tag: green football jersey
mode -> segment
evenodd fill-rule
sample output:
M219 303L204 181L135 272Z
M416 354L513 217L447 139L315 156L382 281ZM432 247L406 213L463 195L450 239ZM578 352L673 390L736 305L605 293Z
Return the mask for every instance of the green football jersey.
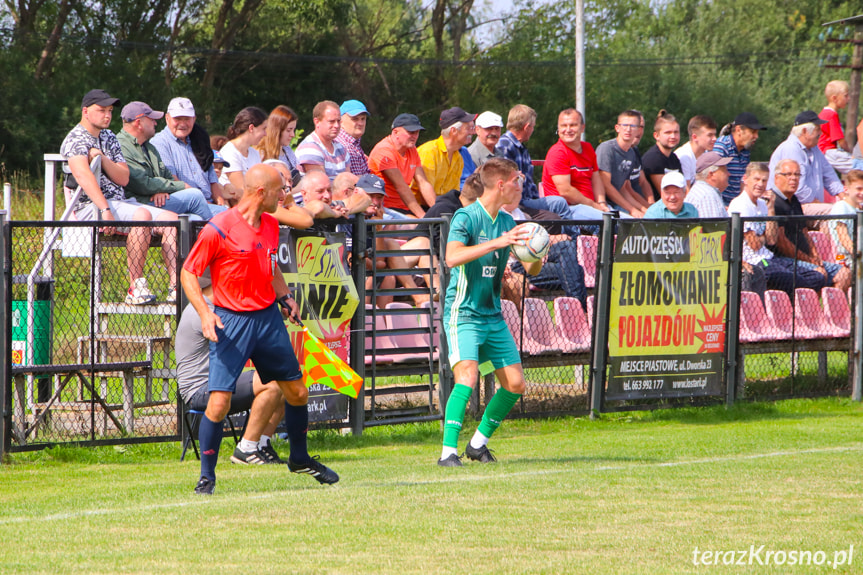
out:
M462 321L474 321L491 318L502 318L500 302L501 284L510 252L509 246L496 250L468 263L453 268L445 299L444 314L445 321L457 325ZM472 204L456 211L452 219L447 242L460 241L466 246L474 246L499 237L517 225L511 216L501 210L493 220L479 200Z

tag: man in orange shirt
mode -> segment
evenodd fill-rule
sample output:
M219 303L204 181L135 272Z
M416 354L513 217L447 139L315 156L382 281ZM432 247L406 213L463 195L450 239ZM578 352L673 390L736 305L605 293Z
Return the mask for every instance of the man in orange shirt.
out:
M368 163L371 172L384 180L386 193L384 207L421 218L425 215L424 203L427 208L435 203L435 193L423 170L416 147L419 132L425 129L414 114L399 114L392 123L392 133L377 144L370 154ZM415 182L420 193L416 195L410 186Z

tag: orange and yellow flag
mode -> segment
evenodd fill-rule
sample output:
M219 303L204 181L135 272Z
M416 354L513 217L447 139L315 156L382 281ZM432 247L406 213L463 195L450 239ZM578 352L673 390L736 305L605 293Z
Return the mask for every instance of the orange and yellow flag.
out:
M350 397L357 398L364 381L341 359L324 343L310 332L305 326L302 331L303 351L302 372L306 387L316 384L324 385Z

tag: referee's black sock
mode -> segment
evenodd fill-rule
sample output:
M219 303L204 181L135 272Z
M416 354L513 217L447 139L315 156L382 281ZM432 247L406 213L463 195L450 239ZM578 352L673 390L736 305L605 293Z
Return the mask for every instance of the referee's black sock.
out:
M307 446L308 420L308 409L307 405L295 406L286 402L285 417L285 424L290 446L290 459L295 463L306 463L311 459L308 453Z
M204 414L201 419L199 430L199 444L201 459L201 476L215 481L215 468L218 460L219 450L222 438L222 434L223 422L213 422Z

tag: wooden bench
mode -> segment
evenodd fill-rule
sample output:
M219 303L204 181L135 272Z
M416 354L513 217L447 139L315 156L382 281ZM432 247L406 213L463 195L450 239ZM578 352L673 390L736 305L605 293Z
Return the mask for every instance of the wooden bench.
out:
M150 361L135 361L133 362L115 362L109 363L18 366L11 368L11 374L14 379L17 399L12 431L19 445L26 445L28 436L34 433L45 421L51 409L60 402L61 394L73 377L77 377L83 387L89 390L93 399L123 435L134 432L134 379L136 375L146 375L152 368ZM39 405L40 409L32 423L28 424L25 411L26 401L26 379L46 375L59 376L59 384L49 400ZM112 376L123 378L123 403L124 423L120 422L113 412L118 407L109 405L97 392L89 378L90 373L104 377Z

